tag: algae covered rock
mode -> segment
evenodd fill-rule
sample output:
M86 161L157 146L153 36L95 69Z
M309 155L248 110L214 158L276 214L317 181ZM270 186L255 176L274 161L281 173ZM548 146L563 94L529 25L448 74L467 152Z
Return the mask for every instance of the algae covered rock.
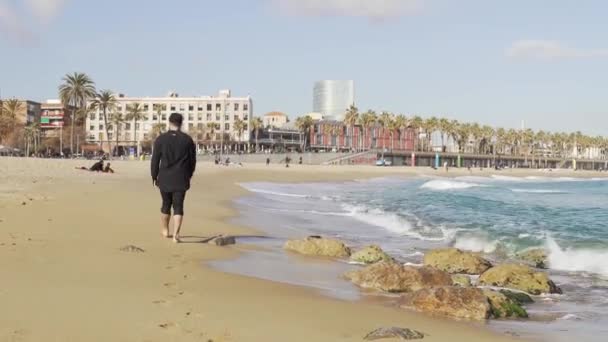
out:
M487 298L490 304L492 317L497 318L528 318L527 311L523 308L519 302L513 300L507 296L500 292L484 289L483 292Z
M309 237L302 240L290 240L285 243L284 249L305 255L314 256L332 257L337 258L345 258L350 256L351 252L350 250L343 242L336 240L317 237Z
M501 289L499 292L515 302L521 304L529 304L534 303L534 300L527 293L521 292L517 292L504 289Z
M399 302L400 307L436 315L446 316L454 318L473 320L483 320L488 319L491 315L491 307L487 298L481 289L469 287L470 288L454 287L435 287L422 289L413 293L404 295Z
M426 287L443 286L452 286L452 281L451 277L448 273L429 267L422 267L404 266L395 262L380 262L362 269L349 272L345 274L345 277L362 288L378 290L397 293L402 292L412 292Z
M471 278L469 276L461 274L456 274L451 276L453 282L455 286L465 287L469 287L472 286Z
M429 251L424 258L424 265L433 267L451 273L457 273L475 275L481 274L493 266L488 260L487 260L475 253L463 251L455 248L443 248Z
M384 252L379 246L373 245L365 248L356 252L356 253L352 254L350 260L356 262L367 264L371 264L376 263L382 261L390 261L393 259L389 255Z
M546 250L539 248L535 248L533 249L529 249L521 252L517 254L517 257L523 261L529 263L533 266L537 268L544 269L548 269L548 254Z
M479 285L494 286L509 288L519 290L534 295L557 293L561 293L561 289L550 279L546 273L538 272L527 266L514 264L504 264L492 268L482 274L479 279Z

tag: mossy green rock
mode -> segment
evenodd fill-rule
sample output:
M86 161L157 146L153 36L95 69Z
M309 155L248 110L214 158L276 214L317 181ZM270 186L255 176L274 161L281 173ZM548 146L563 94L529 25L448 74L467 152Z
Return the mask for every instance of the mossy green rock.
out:
M561 289L550 279L546 273L538 272L527 266L514 264L504 264L492 268L483 273L480 277L478 283L479 285L503 287L519 290L534 295L557 293L561 293Z
M548 254L546 250L538 248L533 249L529 249L521 252L517 254L518 258L532 265L537 268L546 269L548 268Z
M379 246L372 245L365 248L351 255L350 261L357 262L367 264L373 264L382 261L390 261L393 259L389 255L384 252Z
M521 292L516 292L503 289L499 291L499 292L507 297L512 300L520 304L529 304L534 303L534 300L528 294Z
M336 240L314 237L310 237L302 240L290 240L285 243L284 249L302 254L304 255L329 257L338 258L348 258L351 254L351 250L343 242Z
M527 312L521 305L521 304L511 299L505 295L499 292L491 290L483 290L484 295L486 296L490 304L492 317L497 318L528 318Z
M469 276L460 274L455 274L457 275L452 275L452 280L455 286L466 287L468 287L472 286L471 278Z
M455 248L446 248L428 251L424 258L424 265L432 267L454 274L462 274L477 275L482 273L492 267L492 264L487 260L475 253L463 251Z

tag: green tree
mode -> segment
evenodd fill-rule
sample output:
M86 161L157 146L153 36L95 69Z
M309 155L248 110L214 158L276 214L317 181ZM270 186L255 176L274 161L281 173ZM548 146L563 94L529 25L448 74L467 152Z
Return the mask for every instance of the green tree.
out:
M101 114L104 121L105 137L107 141L110 157L112 156L112 148L110 140L109 129L109 118L108 114L114 111L117 105L117 101L111 90L104 90L97 94L91 104L91 108L94 110L100 110ZM103 141L100 142L103 144Z
M373 110L369 110L360 116L360 125L362 126L363 130L364 143L363 146L364 149L371 149L371 142L369 146L367 145L369 140L370 129L374 127L378 120L377 114Z
M119 138L121 131L121 129L126 120L122 113L118 112L113 112L110 116L110 121L113 127L114 127L115 135L115 153L118 157Z
M354 136L354 131L355 127L359 121L359 112L357 106L351 105L345 114L345 118L344 122L347 126L348 130L348 136L350 148L357 150L359 149L360 143L357 143L357 147L355 147Z
M23 110L22 102L16 99L10 99L0 103L0 143L6 142L6 140L13 132L17 123L17 116L19 112Z
M89 76L83 73L75 73L66 75L63 79L63 83L59 86L59 97L66 108L70 108L72 113L71 120L70 154L74 155L74 131L76 120L76 114L77 110L86 107L88 102L96 97L95 84Z
M256 117L252 119L251 125L254 132L255 140L255 145L256 153L259 149L259 145L258 140L259 132L263 127L263 121L260 117Z
M134 125L134 139L136 142L137 152L137 156L139 156L140 146L140 140L138 136L138 126L139 122L145 118L145 114L143 108L143 106L139 103L132 103L128 105L126 109L127 113L125 119L128 121L132 121Z
M303 117L298 117L296 120L295 125L298 130L303 133L304 137L303 141L302 142L302 148L301 146L302 151L305 151L307 144L308 138L310 134L310 129L313 127L314 123L313 119L309 116L301 116Z

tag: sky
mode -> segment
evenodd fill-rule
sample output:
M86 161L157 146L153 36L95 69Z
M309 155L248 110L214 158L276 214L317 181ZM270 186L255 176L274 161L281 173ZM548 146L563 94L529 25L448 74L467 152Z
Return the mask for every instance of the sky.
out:
M100 89L107 89L133 96L162 96L173 90L184 96L214 95L221 89L231 89L234 96L253 96L255 115L277 110L294 117L311 111L313 82L325 79L353 79L356 87L356 104L361 111L371 109L426 117L435 116L512 128L527 127L552 131L582 131L589 134L608 135L608 20L608 1L599 0L214 0L137 1L133 0L0 0L0 86L2 98L15 97L42 101L57 97L57 88L65 74L77 71L89 74Z

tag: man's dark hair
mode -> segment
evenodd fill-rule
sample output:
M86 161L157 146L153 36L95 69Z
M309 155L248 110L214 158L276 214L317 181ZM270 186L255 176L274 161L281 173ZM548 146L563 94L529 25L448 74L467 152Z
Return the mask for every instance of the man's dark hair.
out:
M169 122L174 125L178 127L181 127L183 122L183 117L181 114L177 113L172 113L169 118Z

